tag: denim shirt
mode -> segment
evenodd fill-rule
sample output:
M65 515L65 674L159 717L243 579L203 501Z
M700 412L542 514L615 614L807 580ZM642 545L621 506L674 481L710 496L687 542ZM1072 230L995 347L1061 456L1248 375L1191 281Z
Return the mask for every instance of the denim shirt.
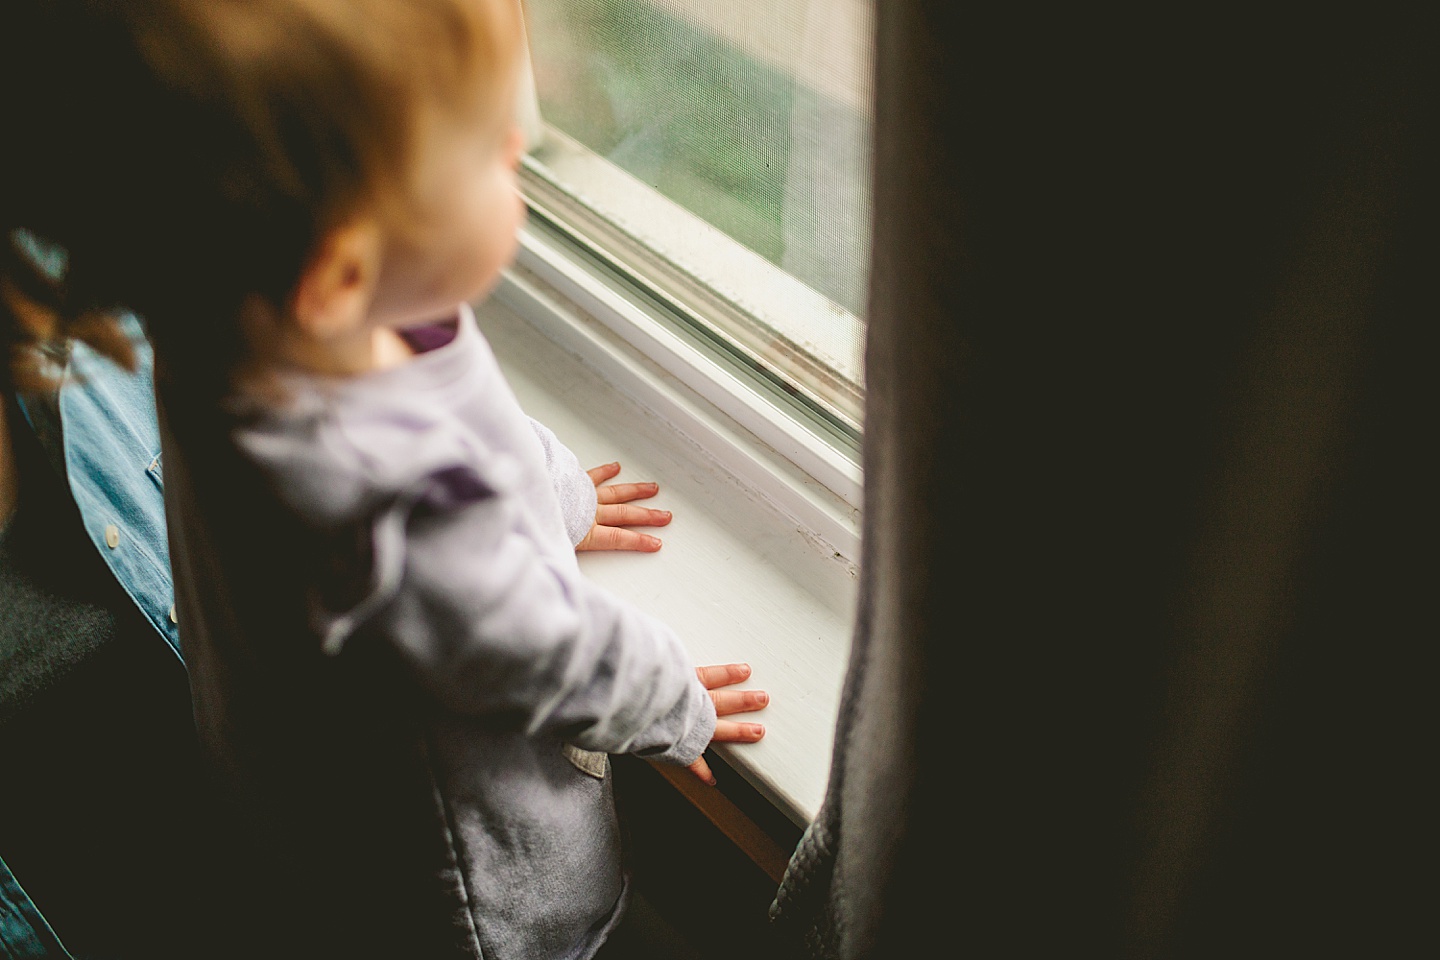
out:
M62 469L90 540L114 576L166 646L179 658L180 652L164 514L159 434L153 391L153 356L138 319L126 315L121 322L134 347L137 369L130 374L81 343L70 345L59 390L47 396L17 398L21 410L52 460ZM9 869L0 858L0 957L10 960L54 960L71 957Z

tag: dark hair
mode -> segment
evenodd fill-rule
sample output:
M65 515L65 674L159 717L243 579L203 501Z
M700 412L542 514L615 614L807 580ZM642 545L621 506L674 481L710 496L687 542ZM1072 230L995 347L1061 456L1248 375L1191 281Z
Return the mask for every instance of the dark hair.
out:
M244 351L239 326L248 304L282 310L319 238L366 204L384 214L404 208L418 125L436 109L464 109L504 90L519 47L518 0L7 0L0 15L0 83L6 91L0 176L0 338L11 354L7 375L16 388L32 388L45 379L44 344L77 337L122 362L128 362L128 344L107 317L120 307L136 310L146 321L160 362L192 370L197 381L222 382ZM35 261L35 246L63 249L66 266L57 276Z

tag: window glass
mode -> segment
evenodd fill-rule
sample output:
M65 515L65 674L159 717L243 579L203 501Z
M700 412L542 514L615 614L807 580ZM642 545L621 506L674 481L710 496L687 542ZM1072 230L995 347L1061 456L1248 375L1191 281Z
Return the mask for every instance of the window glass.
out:
M578 230L599 230L599 244L640 250L651 265L650 278L690 306L736 348L767 366L841 420L858 426L869 235L872 19L868 0L526 0L534 85L542 126L526 168L537 197Z

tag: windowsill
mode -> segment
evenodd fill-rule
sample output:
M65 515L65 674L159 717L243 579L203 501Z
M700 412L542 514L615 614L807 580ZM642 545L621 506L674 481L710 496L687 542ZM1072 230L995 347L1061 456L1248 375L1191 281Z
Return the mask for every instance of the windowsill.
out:
M581 565L588 577L673 625L698 664L743 661L753 665L751 687L769 690L772 704L755 716L766 724L768 734L759 744L714 747L715 752L793 823L802 826L814 819L825 793L840 693L848 658L855 599L856 511L797 473L792 464L655 365L522 267L508 273L494 296L476 314L524 409L551 428L587 466L618 460L624 469L618 480L656 480L662 489L652 505L674 512L672 524L655 532L665 541L660 553L582 553Z

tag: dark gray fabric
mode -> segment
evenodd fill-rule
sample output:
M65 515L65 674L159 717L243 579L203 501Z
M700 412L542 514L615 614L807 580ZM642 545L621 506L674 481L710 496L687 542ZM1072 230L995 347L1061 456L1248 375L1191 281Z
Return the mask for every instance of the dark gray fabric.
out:
M861 602L826 802L795 854L772 909L777 935L797 957L883 958L945 955L1122 957L1387 955L1422 932L1409 862L1423 824L1418 799L1422 624L1433 622L1408 545L1433 489L1417 458L1434 436L1420 333L1433 323L1435 79L1424 67L1420 24L1374 15L1328 20L1212 10L1180 25L1088 8L1045 17L925 0L878 3L875 235L868 349Z
M6 404L0 414L13 417L9 432L13 440L21 499L11 520L0 528L0 727L52 688L60 684L115 636L115 615L105 604L114 594L105 590L107 573L97 559L87 555L83 527L65 489L63 477L54 470L12 404Z
M69 489L18 415L10 428L17 461L20 497L16 513L0 533L0 856L71 955L77 958L187 958L206 953L203 944L214 928L209 919L211 865L196 854L207 787L200 765L184 668L128 597L89 543Z
M72 596L51 593L45 584L36 581L28 559L19 553L27 546L0 533L0 632L0 727L48 690L61 683L87 659L113 638L114 624L110 612L95 604L76 601Z

